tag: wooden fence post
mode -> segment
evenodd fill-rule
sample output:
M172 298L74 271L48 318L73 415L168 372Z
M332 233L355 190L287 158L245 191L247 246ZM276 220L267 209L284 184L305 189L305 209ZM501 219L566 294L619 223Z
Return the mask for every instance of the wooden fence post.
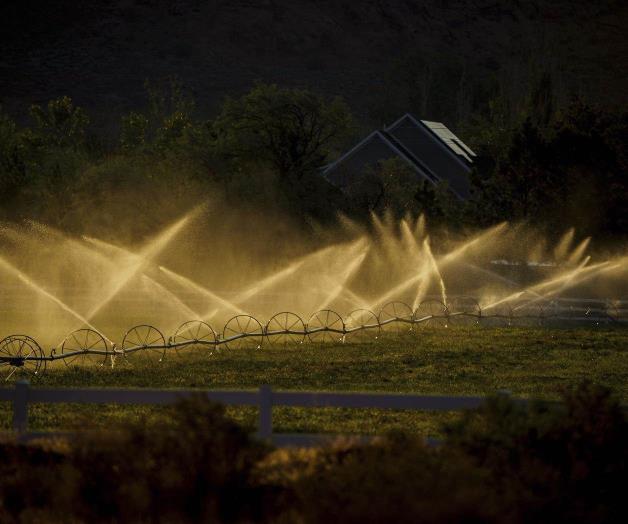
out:
M272 388L268 385L262 385L259 389L259 422L258 437L265 439L270 439L272 436Z
M29 390L30 386L28 380L21 380L15 383L15 390L13 402L13 430L19 434L25 433L27 429L28 419L28 404Z

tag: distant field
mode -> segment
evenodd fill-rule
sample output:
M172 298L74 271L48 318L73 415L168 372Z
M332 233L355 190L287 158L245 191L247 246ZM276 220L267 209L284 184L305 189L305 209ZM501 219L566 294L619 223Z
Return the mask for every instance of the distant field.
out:
M284 390L331 390L397 392L450 395L487 395L503 389L510 390L514 396L550 399L559 397L561 390L585 379L611 387L624 402L628 401L628 329L587 328L565 329L535 328L485 328L456 326L447 328L421 330L416 334L386 335L372 342L318 345L304 344L296 348L279 349L266 346L259 350L223 350L211 354L208 348L191 348L178 354L167 353L164 363L150 365L140 362L133 366L121 364L113 368L68 368L62 363L56 362L34 386L57 387L121 387L246 389L265 384ZM455 413L425 413L377 410L274 408L274 425L277 432L381 433L394 428L402 428L437 437L441 423L456 417ZM138 417L150 417L161 408L142 406L36 405L30 408L29 426L31 430L62 430L93 425L105 427L115 421ZM253 429L256 422L256 410L252 408L233 408L228 411L236 419ZM11 427L11 407L3 402L0 406L0 423L3 428Z

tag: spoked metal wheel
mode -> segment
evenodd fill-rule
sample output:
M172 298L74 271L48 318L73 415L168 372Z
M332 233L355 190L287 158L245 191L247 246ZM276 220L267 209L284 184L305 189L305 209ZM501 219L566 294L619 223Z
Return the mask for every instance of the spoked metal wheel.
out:
M310 318L307 325L308 339L314 343L337 343L343 339L345 328L344 323L340 315L332 310L326 309L315 312Z
M215 332L211 326L205 322L198 320L188 321L179 326L172 339L175 344L186 344L176 349L177 353L181 350L189 348L193 346L202 346L212 350L215 348L216 336Z
M449 318L449 323L457 325L474 325L478 324L481 317L481 308L477 300L472 297L466 296L459 296L451 298L448 302Z
M164 335L156 327L149 325L138 325L128 330L123 337L121 348L125 352L125 356L130 362L143 360L155 363L160 362L164 359L166 345Z
M305 336L305 325L302 319L294 313L290 312L282 312L274 315L268 322L266 326L266 337L271 346L278 347L295 347L303 343Z
M261 348L262 341L264 333L264 329L259 321L253 317L248 315L237 315L229 320L226 324L223 330L223 340L229 340L225 344L228 349L257 349Z
M404 302L395 301L385 304L381 309L378 318L382 331L397 333L407 332L412 330L413 312L409 305Z
M444 303L436 299L428 299L421 302L415 312L415 320L418 324L419 327L434 326L446 327L448 323L449 312Z
M65 365L69 367L76 366L103 366L106 362L107 358L110 354L108 345L102 334L94 330L85 328L74 331L67 336L62 343L60 351L64 356L63 361Z
M353 342L363 342L375 340L379 337L381 330L378 318L373 312L367 309L356 309L348 314L344 321L346 333L345 340Z
M0 341L0 377L5 381L11 381L23 378L34 379L41 375L45 371L46 365L43 351L37 342L29 336L23 335L9 335Z

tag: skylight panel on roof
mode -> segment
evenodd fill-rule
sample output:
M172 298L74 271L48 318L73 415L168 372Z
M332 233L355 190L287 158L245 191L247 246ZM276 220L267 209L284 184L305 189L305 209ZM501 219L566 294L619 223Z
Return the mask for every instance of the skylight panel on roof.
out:
M422 120L421 122L426 126L444 142L454 153L465 158L470 162L472 162L471 156L478 156L442 123Z

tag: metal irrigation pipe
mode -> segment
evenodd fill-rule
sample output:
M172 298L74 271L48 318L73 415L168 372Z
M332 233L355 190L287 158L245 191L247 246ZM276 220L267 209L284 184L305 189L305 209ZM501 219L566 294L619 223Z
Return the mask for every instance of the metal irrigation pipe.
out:
M68 353L56 353L55 348L51 349L50 355L32 356L22 356L0 355L0 363L5 363L17 367L23 366L26 361L38 361L43 362L60 360L81 355L90 355L113 356L130 354L144 350L165 350L177 349L195 345L213 346L215 347L245 338L256 337L260 338L284 335L306 336L319 333L327 332L345 335L368 329L380 328L394 322L400 322L410 324L416 324L435 319L445 319L460 316L476 317L478 320L496 318L511 321L518 319L557 319L572 320L572 317L561 317L557 311L551 310L546 315L542 310L540 314L531 313L520 315L496 313L489 315L483 315L481 309L478 313L462 312L448 313L444 315L429 315L419 318L415 316L416 310L411 318L394 317L374 324L367 324L350 328L337 329L329 326L323 326L311 329L306 325L304 331L288 330L268 331L263 327L260 333L237 333L231 337L223 338L219 335L212 341L195 339L178 342L172 342L172 336L166 344L154 345L143 345L120 349L112 342L112 351L106 351L95 349L76 350ZM599 319L608 320L615 320L612 316L608 315ZM25 335L11 335L5 338L23 337Z

